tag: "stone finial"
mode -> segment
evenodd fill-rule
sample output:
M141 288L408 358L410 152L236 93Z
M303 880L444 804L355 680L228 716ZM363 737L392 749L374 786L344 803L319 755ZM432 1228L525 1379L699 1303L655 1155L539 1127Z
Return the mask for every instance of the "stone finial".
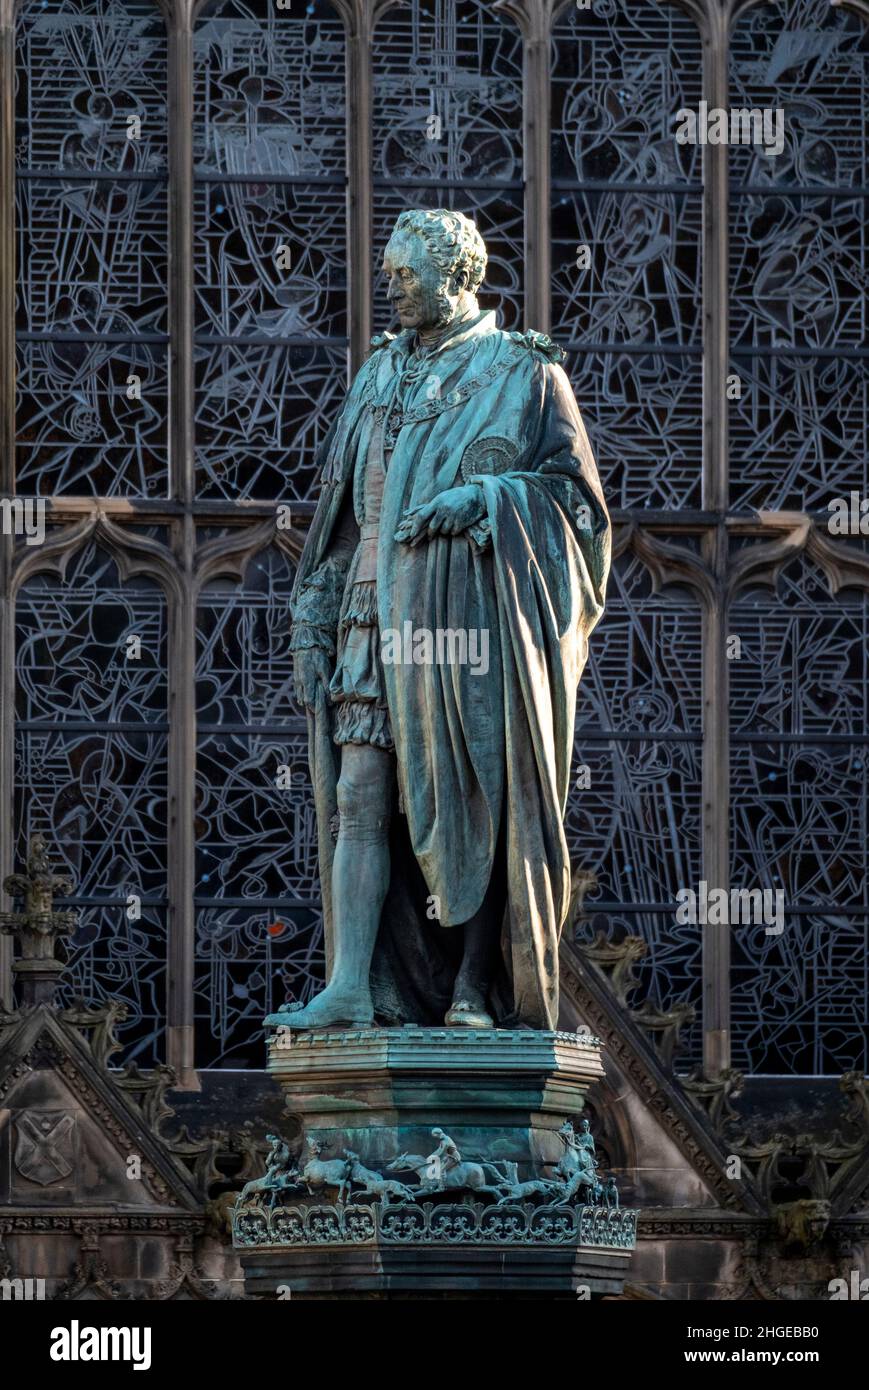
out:
M56 893L71 894L74 886L71 878L51 872L45 836L38 833L30 837L26 874L11 874L4 881L4 891L24 901L24 912L0 913L0 933L18 938L19 956L11 968L21 983L21 1003L26 1006L53 1002L57 985L65 964L55 956L57 938L70 935L77 926L79 912L54 910L53 900Z

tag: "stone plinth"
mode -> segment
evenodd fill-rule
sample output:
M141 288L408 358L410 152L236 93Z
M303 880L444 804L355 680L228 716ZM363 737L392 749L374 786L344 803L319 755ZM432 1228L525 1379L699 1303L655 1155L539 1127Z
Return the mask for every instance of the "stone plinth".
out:
M522 1177L535 1175L526 1168L557 1162L564 1149L556 1133L563 1121L581 1116L589 1086L604 1075L599 1040L574 1034L525 1030L403 1028L279 1035L269 1046L268 1069L283 1089L287 1111L301 1118L306 1134L333 1150L340 1145L356 1150L369 1166L379 1167L403 1151L430 1153L432 1146L431 1129L438 1125L454 1139L464 1157L517 1161Z
M596 1297L620 1292L635 1241L637 1213L603 1205L603 1186L563 1201L554 1171L570 1145L559 1130L580 1118L589 1086L604 1075L598 1040L576 1034L523 1031L408 1028L302 1033L279 1029L269 1043L268 1069L283 1091L287 1111L302 1122L305 1145L295 1162L238 1200L233 1225L249 1295L316 1298L473 1298ZM452 1147L448 1158L432 1168L428 1161L446 1135ZM337 1187L348 1153L357 1165L353 1181ZM330 1180L322 1182L323 1164L332 1165ZM461 1169L462 1186L449 1189Z

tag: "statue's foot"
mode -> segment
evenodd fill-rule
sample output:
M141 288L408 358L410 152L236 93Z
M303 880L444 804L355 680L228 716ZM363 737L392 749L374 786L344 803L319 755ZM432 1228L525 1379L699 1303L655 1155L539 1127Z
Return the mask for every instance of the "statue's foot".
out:
M305 1006L291 1005L285 1010L266 1017L264 1027L282 1027L300 1031L340 1025L357 1027L369 1026L373 1023L374 1011L370 993L366 990L343 990L330 985Z
M475 992L467 998L463 997L455 999L445 1017L445 1025L450 1026L461 1026L482 1029L494 1027L494 1021L485 1009L479 996Z

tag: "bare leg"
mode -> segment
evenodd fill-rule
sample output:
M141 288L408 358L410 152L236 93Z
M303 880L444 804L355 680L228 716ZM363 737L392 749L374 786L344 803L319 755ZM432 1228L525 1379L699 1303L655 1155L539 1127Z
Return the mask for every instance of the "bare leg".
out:
M271 1020L298 1030L342 1023L365 1024L374 1020L369 981L370 966L390 876L388 835L394 773L394 756L374 746L349 744L342 747L341 773L338 785L339 830L332 871L334 950L333 970L327 987L300 1011L269 1016Z

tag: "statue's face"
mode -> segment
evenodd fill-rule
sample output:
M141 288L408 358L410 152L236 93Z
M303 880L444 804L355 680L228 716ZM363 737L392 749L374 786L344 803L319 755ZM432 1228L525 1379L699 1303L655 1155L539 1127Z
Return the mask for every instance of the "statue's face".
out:
M384 269L388 282L387 297L396 310L402 327L425 330L445 326L455 316L463 284L452 281L435 263L421 237L412 232L401 231L392 235L384 255Z

